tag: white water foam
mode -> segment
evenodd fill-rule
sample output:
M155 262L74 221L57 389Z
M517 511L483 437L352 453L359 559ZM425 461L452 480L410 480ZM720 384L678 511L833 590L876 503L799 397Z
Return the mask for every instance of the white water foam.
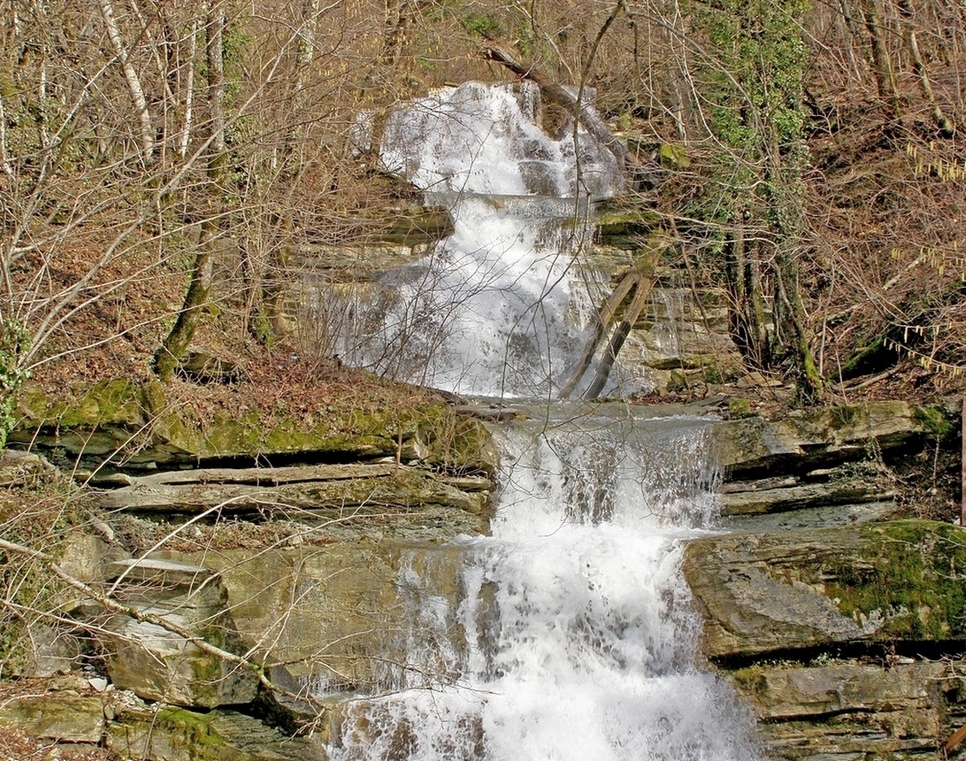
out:
M333 761L746 761L758 758L750 716L723 683L693 665L700 625L679 569L685 540L706 531L716 515L717 470L709 460L708 423L695 419L637 419L627 408L558 403L510 426L501 439L502 462L492 536L458 539L465 559L457 596L433 588L447 583L406 563L398 574L401 599L412 599L405 664L394 664L369 696L354 700L330 751ZM400 111L390 119L382 154L387 167L409 178L451 209L456 230L429 259L402 271L386 285L394 294L364 326L372 341L355 360L391 375L467 394L548 398L568 371L583 339L580 317L588 301L574 260L588 228L560 220L582 218L580 198L614 192L606 157L587 139L549 138L535 126L536 92L472 84L443 90Z
M341 746L333 751L334 761L386 759L516 761L743 761L757 758L750 718L723 684L692 665L699 625L679 569L684 540L698 532L714 514L716 473L707 461L707 424L696 420L616 421L586 416L576 422L544 420L508 431L502 442L505 462L493 535L462 540L467 557L461 606L437 618L442 629L462 632L461 677L451 682L360 701L345 723ZM426 670L417 658L410 665L415 674Z

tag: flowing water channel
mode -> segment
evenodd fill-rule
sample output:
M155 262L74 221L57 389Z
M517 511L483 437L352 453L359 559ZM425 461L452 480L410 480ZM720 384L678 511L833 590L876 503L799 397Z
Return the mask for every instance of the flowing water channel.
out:
M619 191L619 177L609 155L581 133L551 138L538 129L535 91L470 84L436 93L391 117L382 153L387 165L448 204L457 230L428 260L393 276L399 298L367 314L369 343L348 335L358 363L461 393L512 398L525 417L498 432L501 462L492 535L457 538L463 559L456 590L433 588L433 579L404 563L398 576L399 593L413 602L404 663L388 668L376 693L353 702L331 755L337 761L403 760L556 761L748 761L758 758L750 717L723 683L694 664L700 624L679 569L685 540L710 530L716 517L718 472L711 456L710 422L699 418L661 415L622 403L553 402L558 384L580 349L593 279L578 260L587 226L573 223L592 200Z

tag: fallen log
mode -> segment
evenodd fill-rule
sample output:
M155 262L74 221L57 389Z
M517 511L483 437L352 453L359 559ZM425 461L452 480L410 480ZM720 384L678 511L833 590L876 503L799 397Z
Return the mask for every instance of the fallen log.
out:
M584 351L567 380L558 393L559 398L568 399L588 372L605 341L606 345L598 360L593 379L582 394L583 399L595 399L603 389L618 355L631 330L647 303L655 281L654 269L662 253L668 246L666 236L658 234L650 239L636 265L624 275L617 285L604 301L596 315L592 334L586 342Z
M559 393L560 398L566 399L572 394L576 386L587 371L604 337L605 330L611 323L618 309L630 292L637 284L636 273L630 273L622 278L618 285L607 298L596 316L593 334L586 343L583 354L566 382L561 389Z
M617 325L599 363L593 380L583 395L583 399L594 399L598 397L603 389L618 355L632 328L648 299L654 283L654 278L641 275L632 299L626 309L624 317Z
M966 738L966 725L964 725L949 738L944 745L943 749L945 754L948 754L955 750Z

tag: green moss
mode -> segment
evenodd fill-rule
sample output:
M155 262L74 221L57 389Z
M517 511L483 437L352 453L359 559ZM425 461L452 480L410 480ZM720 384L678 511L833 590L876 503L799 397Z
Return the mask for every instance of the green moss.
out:
M69 428L116 424L135 426L143 425L145 417L142 405L142 389L138 384L126 379L111 379L96 382L74 399L52 398L37 386L28 386L23 392L19 407L21 425L43 426Z
M122 378L96 383L72 401L53 400L34 386L22 398L22 425L15 433L18 441L32 442L38 428L53 435L50 442L68 452L92 457L133 456L139 461L196 460L224 457L307 453L329 455L342 459L403 456L406 460L417 458L452 472L493 472L497 461L490 434L480 421L457 413L445 403L423 405L407 404L379 409L342 409L336 413L322 410L311 416L286 412L284 406L264 414L253 408L242 412L214 404L184 405L170 403L164 385L152 380L142 386Z
M502 28L499 22L492 15L472 12L464 14L459 20L460 24L468 34L488 40L498 39L503 36Z
M728 676L738 687L744 691L755 691L763 686L767 673L775 669L770 665L754 664L754 665L728 672Z
M661 166L672 169L687 169L691 163L690 159L687 155L683 145L676 143L665 143L660 146L659 155Z
M424 411L424 417L417 424L417 438L429 448L429 459L447 470L461 472L485 472L492 475L498 464L498 458L491 434L482 422L469 416L457 415L449 407L439 406Z
M220 761L229 757L229 753L233 750L212 724L213 714L205 714L172 706L164 706L157 711L157 724L167 728L172 738L177 737L182 741L177 744L184 750L190 751L193 761Z
M24 384L31 373L23 363L23 358L27 351L30 341L27 332L18 320L0 316L0 448L6 444L7 435L16 421L15 411L18 398Z
M861 413L861 409L855 405L843 405L832 408L831 413L830 427L834 429L841 429L855 423Z
M925 430L931 434L935 440L940 441L944 439L954 431L954 425L942 408L933 406L928 407L920 407L916 408L913 414L915 420L919 421Z
M876 638L941 640L966 639L966 531L950 524L909 520L861 527L857 556L824 571L832 580L826 583L826 592L837 604L841 612L860 622L880 615L885 621Z
M655 231L662 230L663 220L660 214L639 204L625 204L617 200L600 204L597 208L593 221L597 226L600 243L622 247L638 248L641 238L645 238ZM584 223L583 219L574 221Z
M750 417L753 413L750 401L746 399L736 397L728 399L728 412L730 417L735 418Z
M713 364L705 364L702 369L702 378L705 383L716 385L722 384L724 380L723 376L719 368Z
M670 370L666 385L666 389L668 393L679 393L689 391L689 385L687 375L680 369Z

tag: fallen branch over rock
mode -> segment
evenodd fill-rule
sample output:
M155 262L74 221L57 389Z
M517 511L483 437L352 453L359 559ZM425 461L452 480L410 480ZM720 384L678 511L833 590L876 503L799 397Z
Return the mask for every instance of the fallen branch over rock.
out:
M580 101L571 92L531 65L524 64L505 50L496 46L491 45L484 48L482 52L484 58L502 65L518 76L532 82L538 86L544 98L560 106L566 111L597 140L613 154L623 172L638 182L652 187L657 184L657 178L653 170L646 168L607 127L593 110Z

